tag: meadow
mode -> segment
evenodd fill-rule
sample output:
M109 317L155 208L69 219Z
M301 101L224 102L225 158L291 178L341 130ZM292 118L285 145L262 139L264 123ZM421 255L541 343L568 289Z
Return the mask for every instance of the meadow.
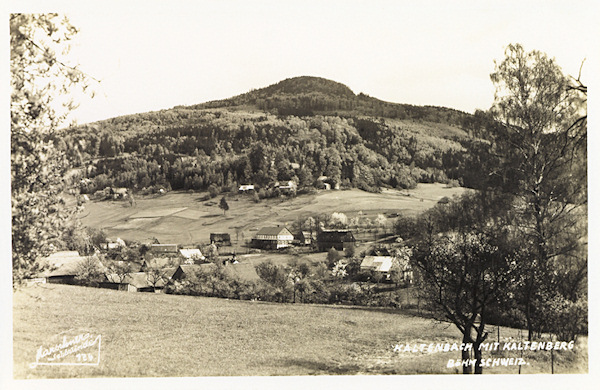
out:
M218 197L209 202L201 200L204 194L185 192L172 192L162 195L138 198L134 207L125 201L94 201L85 204L85 209L80 218L84 226L88 226L104 230L109 237L140 241L147 241L154 237L162 243L195 244L208 242L210 234L218 232L229 233L233 241L243 242L252 238L258 229L266 226L289 225L299 218L320 214L343 213L350 218L360 214L374 220L378 214L416 214L433 206L442 198L464 193L465 189L460 187L448 188L442 184L419 184L414 190L384 190L378 194L370 193L356 189L340 191L322 191L316 194L298 196L294 198L268 199L255 204L249 195L228 195L227 200L230 208L225 214L218 207Z
M131 293L85 287L47 284L21 288L13 294L13 346L15 379L40 378L107 377L184 377L213 376L421 374L452 374L460 372L460 368L447 367L448 359L460 359L460 352L420 353L394 351L395 345L441 343L461 343L460 334L453 325L411 315L400 310L328 305L282 304L148 293ZM74 329L82 329L102 336L99 366L29 366L35 361L37 348L48 345L55 335ZM580 337L572 351L554 352L554 373L587 372L587 337ZM551 373L550 352L539 351L522 353L527 365L521 367L521 373ZM501 341L518 340L526 334L516 329L500 328ZM518 366L484 368L484 374L518 374ZM484 357L520 357L518 352L484 353ZM491 341L495 341L497 327L489 326Z

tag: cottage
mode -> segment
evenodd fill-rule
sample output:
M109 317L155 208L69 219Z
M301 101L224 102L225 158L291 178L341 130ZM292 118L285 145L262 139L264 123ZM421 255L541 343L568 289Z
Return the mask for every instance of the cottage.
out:
M179 251L181 256L184 260L184 263L188 264L192 264L197 261L204 261L205 259L200 250L201 249L193 248L191 249L180 249Z
M252 245L255 247L265 249L279 249L291 246L292 242L294 238L293 234L285 227L264 227L258 231L255 237L252 241Z
M339 230L323 230L317 234L317 246L319 251L327 251L332 248L339 250L344 250L355 245L355 238L353 234L350 230L344 229Z
M392 271L396 270L398 280L395 280L395 282L403 281L412 283L413 274L409 264L401 265L396 257L388 255L384 256L374 255L369 256L365 256L360 266L361 271L370 271L380 273L386 280L390 280L392 276Z
M231 241L230 234L226 233L211 233L210 236L210 244L214 244L218 247L225 246L231 246Z
M38 275L38 280L44 279L46 283L77 284L75 278L78 272L78 268L82 263L86 261L86 257L80 256L77 251L60 251L62 252L57 252L45 258L40 260L41 264L48 267L45 271Z
M384 274L389 275L392 268L395 259L391 256L365 256L361 263L360 267L361 271L370 271L379 272Z

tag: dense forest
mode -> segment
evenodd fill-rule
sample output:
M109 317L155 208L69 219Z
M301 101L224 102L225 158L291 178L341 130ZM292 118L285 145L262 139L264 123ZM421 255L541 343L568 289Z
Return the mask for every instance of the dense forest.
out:
M125 187L137 192L155 192L159 190L206 190L213 186L217 192L230 190L242 184L253 184L265 190L275 182L293 180L300 191L321 185L319 178L335 187L353 187L376 192L382 187L412 188L419 182L451 182L475 188L485 186L486 177L478 177L482 163L492 163L480 157L493 145L490 137L484 137L495 125L484 112L472 115L441 107L422 107L384 102L362 94L356 95L345 85L316 77L298 77L225 100L109 119L64 130L56 140L60 148L66 151L74 167L80 168L78 177L81 193L93 193L108 187Z

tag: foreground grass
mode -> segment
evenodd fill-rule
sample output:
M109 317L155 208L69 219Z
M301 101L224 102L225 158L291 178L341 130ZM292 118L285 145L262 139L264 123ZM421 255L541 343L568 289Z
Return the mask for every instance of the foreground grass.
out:
M318 305L280 304L143 293L135 293L62 285L44 285L20 289L14 295L13 303L14 327L14 378L125 377L169 377L267 375L377 374L441 374L461 371L445 367L449 359L459 359L459 353L399 353L392 350L396 344L460 343L461 338L454 326L389 310ZM101 362L98 367L52 366L28 367L34 361L36 350L57 334L70 329L81 329L102 334ZM555 373L587 372L587 339L581 339L573 352L555 353ZM540 352L524 356L531 365L522 367L522 373L550 373L549 353ZM518 366L484 369L484 373L518 373ZM518 330L501 328L502 338L519 338ZM483 357L494 357L485 352Z

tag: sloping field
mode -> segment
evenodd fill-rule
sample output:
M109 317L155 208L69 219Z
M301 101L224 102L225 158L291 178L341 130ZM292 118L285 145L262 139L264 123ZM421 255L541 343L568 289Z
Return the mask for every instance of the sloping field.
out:
M196 244L208 242L210 234L215 232L230 233L232 241L239 237L240 242L251 239L257 230L265 226L288 225L300 217L337 212L345 213L349 217L355 216L360 212L364 216L374 220L379 213L416 214L433 206L443 197L464 193L464 188L447 188L442 184L419 184L416 189L407 191L385 190L379 194L368 193L357 189L342 191L323 191L315 195L305 195L290 199L280 199L264 200L259 203L254 203L249 196L239 195L228 196L227 200L230 208L225 215L216 205L209 205L201 201L198 194L183 192L173 192L162 196L138 198L136 206L130 207L127 201L107 201L87 203L81 219L84 225L106 230L109 237L143 241L156 237L162 243Z
M460 352L394 352L395 345L441 343L460 343L459 333L454 326L404 314L393 310L320 305L281 304L145 293L130 293L110 290L61 285L39 285L18 290L13 294L14 364L14 378L19 379L29 378L209 376L359 374L415 374L426 373L443 374L454 373L461 370L447 367L448 360L460 358ZM31 366L41 345L45 347L59 334L74 329L102 335L99 366ZM554 353L554 373L587 372L587 338L580 338L573 351ZM530 364L522 366L521 373L550 373L550 352L524 352L523 357ZM484 373L518 373L518 366L484 368ZM519 331L501 327L502 341L512 337L519 341ZM519 357L520 353L512 352L498 356ZM492 353L484 352L484 359L494 357ZM495 327L490 327L491 335L495 337Z
M163 209L157 208L153 208L146 210L141 211L131 216L131 218L147 218L162 217L171 215L187 210L184 206L183 208L167 208Z

